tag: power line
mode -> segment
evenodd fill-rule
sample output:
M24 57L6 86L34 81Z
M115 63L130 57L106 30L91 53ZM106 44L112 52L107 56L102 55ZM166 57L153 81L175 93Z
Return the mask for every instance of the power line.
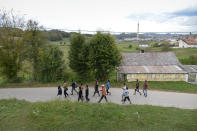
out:
M47 30L56 30L70 32L78 32L85 33L83 32L90 33L94 33L101 32L105 33L118 34L123 34L121 33L129 34L138 33L136 32L118 32L114 31L100 30L85 30L77 29L79 30L73 29L68 29L64 28L60 29L54 28L44 28ZM175 32L171 31L173 32L139 32L139 34L146 34L150 33L151 35L151 33L162 34L188 34L192 33L193 34L197 34L197 31L191 32L177 32L173 31Z

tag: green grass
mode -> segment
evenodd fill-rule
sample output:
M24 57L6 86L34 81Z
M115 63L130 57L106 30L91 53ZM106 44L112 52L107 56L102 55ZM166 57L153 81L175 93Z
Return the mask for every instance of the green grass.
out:
M186 130L189 131L197 131L197 110L187 110L175 108L160 107L156 106L143 105L129 105L125 106L109 103L104 104L82 103L63 101L58 101L29 103L28 102L12 99L10 100L0 100L0 130L7 131L11 131L26 130L30 131L35 130L78 130L86 131L93 130L107 130L105 131L114 130L136 130L167 131L165 130L182 131Z
M70 41L69 38L64 38L63 40L59 41L49 41L49 44L56 45L64 45L64 42L66 42L65 46L66 45L70 45ZM62 44L59 43L62 42Z
M116 43L116 44L118 48L121 52L138 52L140 51L135 49L138 48L139 43L127 42L122 42L120 43ZM129 45L132 45L132 48L129 48Z
M197 48L179 48L175 49L169 49L169 51L174 52L176 56L179 60L184 58L188 58L189 56L193 55L197 56ZM135 49L137 48L139 44L138 43L126 42L120 42L122 43L118 43L116 44L121 52L138 52L140 51ZM149 47L145 48L141 48L139 49L144 49L146 53L147 52L162 52L162 47ZM129 45L132 45L132 48L129 48Z
M182 81L174 81L176 82L170 81L148 81L148 89L151 90L156 90L167 91L178 92L193 93L197 93L197 85L189 83ZM122 84L125 82L116 82L112 83L112 86L116 87L120 87L124 85ZM134 90L136 82L128 82L125 84L127 84L129 88L133 88ZM140 87L142 90L143 86L143 82L140 82Z
M165 82L161 81L150 81L149 80L148 85L149 90L159 90L163 91L180 92L189 93L193 93L197 94L197 85L188 83L186 82L181 81L173 82L169 81ZM8 83L0 84L0 88L18 88L35 87L56 87L63 84L63 81L58 81L60 82L46 83L33 83L29 82L23 83ZM114 88L119 88L123 87L123 83L125 82L119 82L111 81L111 87ZM127 84L130 89L134 89L136 83L134 82L127 82ZM94 87L94 82L88 82L90 83L85 83L83 84L87 84L91 87ZM140 87L142 90L143 84L143 82L140 82ZM68 81L68 84L71 85L71 81ZM102 84L101 82L100 84Z

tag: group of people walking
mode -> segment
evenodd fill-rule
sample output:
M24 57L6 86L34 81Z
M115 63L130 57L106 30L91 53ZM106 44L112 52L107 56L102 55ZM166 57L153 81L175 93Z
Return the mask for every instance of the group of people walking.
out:
M79 86L78 92L76 89L78 86L76 82L72 80L72 82L71 87L72 85L71 91L71 95L73 95L74 91L78 96L78 101L84 101L83 90L83 86L82 82ZM99 103L101 102L103 98L104 98L107 103L108 101L106 95L111 95L111 92L109 92L110 86L110 81L108 80L105 88L105 85L101 85L102 89L100 90L101 92L101 96L98 102ZM131 105L131 101L129 97L129 92L128 87L124 82L122 97L122 101L123 105L127 99ZM99 97L100 96L99 89L99 82L97 79L95 82L94 92L93 96L95 96L97 93ZM68 85L65 80L62 86L64 90L64 94L65 98L69 95L67 91L68 91ZM90 101L89 94L89 88L87 84L85 87L85 98L88 103ZM148 85L146 79L143 86L143 93L146 98L147 96L147 91ZM137 78L136 82L136 86L135 91L133 95L137 95L136 94L137 91L141 96L142 94L139 90L139 81ZM62 89L60 85L58 87L58 96L62 95Z

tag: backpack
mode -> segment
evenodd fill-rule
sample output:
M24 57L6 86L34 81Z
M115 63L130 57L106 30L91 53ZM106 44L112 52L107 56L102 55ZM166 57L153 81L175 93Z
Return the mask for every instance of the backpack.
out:
M75 88L79 87L78 86L78 85L75 81Z

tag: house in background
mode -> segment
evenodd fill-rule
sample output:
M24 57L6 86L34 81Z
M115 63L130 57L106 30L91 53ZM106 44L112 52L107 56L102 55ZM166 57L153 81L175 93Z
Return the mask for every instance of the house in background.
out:
M147 43L141 43L140 42L139 47L149 47L149 44Z
M151 52L147 53L122 53L123 58L122 63L122 65L118 67L117 79L120 80L125 80L129 82L131 81L135 81L137 79L141 80L156 81L189 81L189 72L183 68L181 64L176 57L174 53L170 52ZM197 73L197 68L192 71L194 75L195 70ZM195 76L195 81L196 79L196 74Z
M182 38L178 40L179 46L179 48L197 48L197 41L195 39L191 38Z

